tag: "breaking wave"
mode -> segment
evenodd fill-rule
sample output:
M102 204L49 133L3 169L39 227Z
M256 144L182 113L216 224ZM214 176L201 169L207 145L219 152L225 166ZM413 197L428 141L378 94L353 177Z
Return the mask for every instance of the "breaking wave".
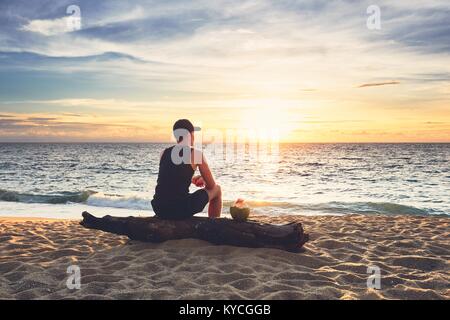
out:
M405 205L386 202L338 202L316 203L297 203L270 201L247 201L248 205L257 213L264 214L306 214L310 215L327 214L354 214L411 215L419 215L440 214L449 215L449 213L429 208L425 209ZM90 190L86 190L78 192L67 192L69 191L45 194L20 193L13 191L0 189L0 201L4 201L26 203L37 203L58 204L81 203L92 206L118 208L140 210L152 210L151 203L151 197L144 197L136 195L124 195L103 193ZM224 208L231 206L234 201L224 201Z
M37 194L21 193L13 191L0 189L0 200L3 201L15 202L28 203L37 203L60 204L65 204L70 202L75 203L82 203L88 200L90 196L96 193L95 191L90 191L90 190L78 192L64 192L44 194Z

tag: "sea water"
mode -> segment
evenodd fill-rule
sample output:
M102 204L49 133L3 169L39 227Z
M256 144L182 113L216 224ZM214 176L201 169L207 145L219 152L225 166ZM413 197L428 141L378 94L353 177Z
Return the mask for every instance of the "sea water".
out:
M224 201L224 212L238 198L245 198L256 214L278 215L363 214L400 214L425 215L450 214L450 144L280 144L275 151L271 149L263 154L258 146L254 155L249 147L244 147L242 155L227 157L227 152L214 145L204 145L204 151L216 180L222 186ZM158 172L159 154L171 144L149 144L41 143L0 143L0 216L17 216L63 218L79 218L82 211L86 210L97 215L110 214L126 216L131 215L149 216L153 214L150 202L153 196ZM197 188L192 185L191 192Z

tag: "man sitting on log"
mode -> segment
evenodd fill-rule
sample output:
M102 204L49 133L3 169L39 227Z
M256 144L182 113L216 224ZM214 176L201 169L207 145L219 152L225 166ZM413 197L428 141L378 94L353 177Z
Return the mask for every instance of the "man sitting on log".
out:
M203 153L193 147L194 143L194 131L199 131L201 128L195 127L188 119L182 119L175 122L173 126L173 131L177 144L164 150L160 155L159 172L154 196L151 202L154 211L157 216L164 219L183 219L188 218L202 211L209 201L208 216L211 218L219 218L222 210L222 198L220 186L216 183ZM189 194L189 187L191 183L203 189L201 189ZM198 167L201 175L193 176Z

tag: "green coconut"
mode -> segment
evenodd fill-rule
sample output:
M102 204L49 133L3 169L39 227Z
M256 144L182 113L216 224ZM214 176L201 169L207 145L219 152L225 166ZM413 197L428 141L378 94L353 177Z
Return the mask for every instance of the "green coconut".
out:
M248 218L250 214L250 208L248 207L243 207L231 206L230 209L230 213L233 219L237 221L246 221Z

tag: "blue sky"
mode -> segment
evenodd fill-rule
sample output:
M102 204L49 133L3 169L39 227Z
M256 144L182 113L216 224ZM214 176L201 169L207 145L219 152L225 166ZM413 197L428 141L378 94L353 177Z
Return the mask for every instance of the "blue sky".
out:
M188 117L216 129L263 125L271 118L276 120L279 127L288 128L285 138L290 141L450 141L450 3L446 1L267 1L261 0L217 1L20 1L0 1L0 141L155 141L168 140L170 124L177 118ZM81 10L82 29L75 31L68 30L66 8L76 4ZM381 30L369 30L366 25L368 5L377 4L381 10Z

